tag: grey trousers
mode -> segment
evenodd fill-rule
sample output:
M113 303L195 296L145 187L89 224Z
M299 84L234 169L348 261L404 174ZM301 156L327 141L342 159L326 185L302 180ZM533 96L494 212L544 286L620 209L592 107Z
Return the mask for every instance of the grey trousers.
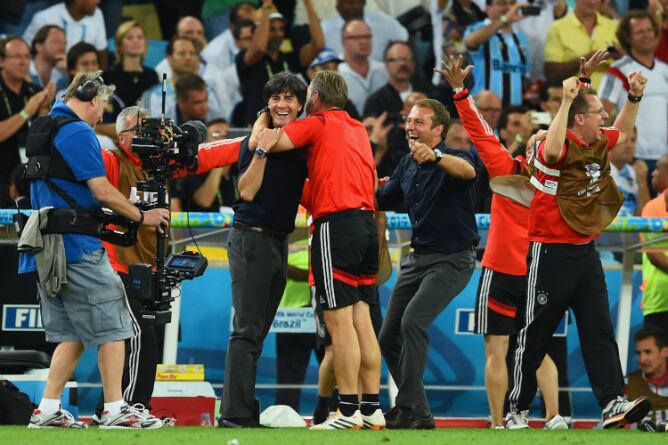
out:
M412 252L403 260L397 281L392 293L379 338L381 351L391 374L398 386L396 404L412 408L412 417L427 417L431 414L423 383L423 378L428 356L428 328L437 316L443 311L453 298L463 290L471 277L475 267L475 254L471 249L450 254L419 254Z
M238 230L233 228L228 236L228 257L232 284L232 303L235 311L232 332L229 339L225 368L225 376L221 409L222 418L253 418L255 402L255 384L258 359L262 351L263 343L272 323L285 288L287 272L287 240L278 240L259 233Z

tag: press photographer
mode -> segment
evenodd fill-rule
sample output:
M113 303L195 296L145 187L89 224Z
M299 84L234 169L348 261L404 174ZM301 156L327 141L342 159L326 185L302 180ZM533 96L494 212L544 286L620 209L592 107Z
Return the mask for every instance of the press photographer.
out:
M188 155L188 147L180 152L181 156L178 163L168 155L169 146L165 150L153 149L160 154L153 157L145 148L141 153L144 159L150 158L151 166L145 168L141 159L133 148L133 139L137 142L137 128L150 133L145 123L149 115L147 110L134 106L123 109L116 120L116 130L119 142L119 150L103 150L102 154L109 182L120 191L123 196L131 201L140 201L148 205L159 205L157 189L151 190L140 190L142 184L155 175L154 167L160 170L164 164L172 165L174 172L172 176L176 177L207 172L213 168L226 166L237 162L241 139L223 140L197 145L190 147L193 156ZM147 310L140 300L132 297L133 292L130 286L129 267L134 264L149 264L155 272L158 243L155 228L149 227L142 227L138 230L136 243L127 247L104 243L114 270L119 274L128 292L130 308L141 329L139 336L132 338L127 342L125 364L123 372L123 397L131 404L139 403L150 410L150 400L154 387L156 367L159 360L159 349L156 323L141 316ZM103 414L103 407L101 403L96 408L95 420L100 419ZM159 127L158 121L151 121L149 127L153 124ZM168 199L160 206L169 207Z
M28 138L27 151L30 157L27 177L31 179L31 196L33 211L19 242L20 258L19 273L37 272L39 298L47 341L58 343L53 355L46 386L39 406L32 415L29 428L53 427L74 428L83 426L68 412L60 407L60 399L64 388L85 348L96 347L98 351L98 362L104 393L104 411L100 419L100 428L159 428L163 423L146 411L125 403L121 388L124 341L137 333L136 323L131 315L122 281L112 268L100 239L91 229L95 214L104 206L139 224L161 230L169 224L169 211L161 207L143 212L133 205L108 181L100 147L92 127L101 120L104 108L115 88L104 84L99 72L77 74L67 90L63 102L58 101L49 113L49 117L33 122Z

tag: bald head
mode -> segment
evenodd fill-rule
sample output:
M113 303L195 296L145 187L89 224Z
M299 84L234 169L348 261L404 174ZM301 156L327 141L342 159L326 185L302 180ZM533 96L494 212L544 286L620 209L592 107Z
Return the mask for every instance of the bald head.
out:
M188 37L194 41L198 52L202 50L206 43L204 33L204 28L202 23L198 18L191 16L187 16L180 19L177 24L176 34L180 37Z
M485 120L492 128L496 128L502 111L502 105L498 96L492 92L487 90L483 90L474 96L475 105L478 109Z

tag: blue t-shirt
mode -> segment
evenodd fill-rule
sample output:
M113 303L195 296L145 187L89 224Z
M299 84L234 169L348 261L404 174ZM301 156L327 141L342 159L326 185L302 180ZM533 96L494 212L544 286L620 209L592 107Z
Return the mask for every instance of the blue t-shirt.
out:
M71 169L78 181L85 181L92 178L106 176L106 173L99 143L91 126L82 120L63 125L55 136L55 146ZM75 234L63 234L63 240L67 263L75 263L82 260L84 252L88 253L101 249L102 245L98 237ZM31 200L33 209L39 209L50 205L56 208L68 208L72 207L58 194L49 188L45 181L35 180L31 182ZM85 183L76 183L59 179L52 180L83 208L90 209L96 209L101 207L100 203L94 198L92 192ZM21 253L19 263L19 273L25 273L35 271L36 267L33 253ZM57 101L50 112L51 117L78 117L64 102Z

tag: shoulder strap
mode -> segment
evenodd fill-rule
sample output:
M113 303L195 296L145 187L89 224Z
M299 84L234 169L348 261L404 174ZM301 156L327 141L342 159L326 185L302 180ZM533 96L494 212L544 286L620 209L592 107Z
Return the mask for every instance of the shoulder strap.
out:
M72 208L81 209L82 207L69 195L48 176L48 169L47 174L44 179L48 187L64 199ZM53 160L55 154L56 155L60 156L55 146L55 136L64 125L81 120L77 117L73 118L53 117L54 121L57 123L51 137L51 156ZM49 170L52 164L49 164Z

